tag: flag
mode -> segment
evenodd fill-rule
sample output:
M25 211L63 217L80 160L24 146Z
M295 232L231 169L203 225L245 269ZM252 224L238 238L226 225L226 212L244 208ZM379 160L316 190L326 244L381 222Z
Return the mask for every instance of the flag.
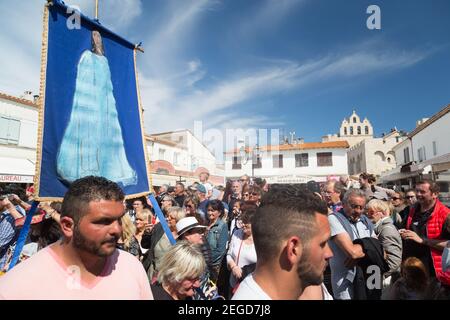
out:
M128 198L149 194L151 188L149 164L145 144L142 109L140 103L136 65L136 46L107 29L96 20L92 20L68 7L60 1L53 1L53 5L45 6L41 74L40 108L35 185L38 201L53 200L62 198L70 184L77 179L90 175L102 176L119 184Z

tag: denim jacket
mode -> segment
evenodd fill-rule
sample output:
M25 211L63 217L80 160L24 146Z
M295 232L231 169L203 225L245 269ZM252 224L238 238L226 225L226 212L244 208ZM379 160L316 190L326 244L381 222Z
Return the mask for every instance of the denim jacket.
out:
M212 264L215 265L220 264L221 260L226 253L226 249L228 240L228 230L227 225L222 219L218 219L214 225L210 229L207 234L206 238L209 244L211 251Z

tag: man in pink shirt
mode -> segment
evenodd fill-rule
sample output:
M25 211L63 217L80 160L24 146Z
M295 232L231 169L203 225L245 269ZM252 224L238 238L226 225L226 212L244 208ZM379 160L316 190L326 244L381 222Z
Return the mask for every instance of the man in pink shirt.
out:
M124 201L124 194L117 184L101 177L89 176L76 181L71 185L64 198L62 206L60 224L63 235L62 239L54 244L41 250L29 259L21 263L0 278L0 299L130 299L134 300L143 299L153 299L148 279L141 263L133 256L127 252L116 249L116 244L122 232L121 219L125 212Z

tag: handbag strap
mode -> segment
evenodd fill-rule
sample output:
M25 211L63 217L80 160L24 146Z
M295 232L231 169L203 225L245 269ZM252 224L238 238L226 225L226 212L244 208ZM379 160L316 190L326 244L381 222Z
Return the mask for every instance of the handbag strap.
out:
M244 240L242 238L238 252L238 253L236 261L236 265L238 265L240 254Z

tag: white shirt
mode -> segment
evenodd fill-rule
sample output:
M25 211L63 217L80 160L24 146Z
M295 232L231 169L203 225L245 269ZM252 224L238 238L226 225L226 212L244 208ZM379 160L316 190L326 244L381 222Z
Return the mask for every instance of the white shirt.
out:
M272 300L254 280L253 277L253 273L244 279L235 293L232 298L232 300Z
M254 243L250 244L246 244L243 240L244 232L242 229L238 229L233 235L230 242L228 251L227 256L227 262L234 261L241 268L247 265L253 264L257 262L257 257L255 248ZM231 272L230 277L230 286L233 287L237 284L237 280ZM239 261L236 260L239 255Z
M327 289L324 283L321 284L321 285L323 296L323 300L334 300L332 296Z

